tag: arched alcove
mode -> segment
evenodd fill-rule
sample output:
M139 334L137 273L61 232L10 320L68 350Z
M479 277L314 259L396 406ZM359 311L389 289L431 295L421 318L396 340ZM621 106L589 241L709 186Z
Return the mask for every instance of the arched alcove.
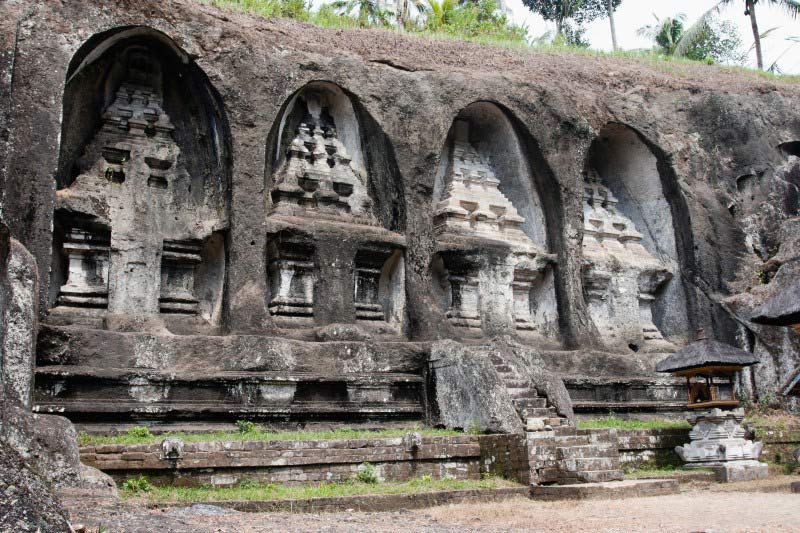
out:
M586 161L584 199L584 282L590 307L601 334L619 343L627 344L631 350L662 351L673 349L669 341L684 342L689 327L686 296L680 273L684 254L682 248L680 224L689 224L685 208L675 183L668 183L674 176L664 174L665 165L660 163L649 144L633 129L621 124L611 123L602 129L590 147ZM677 221L675 213L684 213ZM598 310L597 305L608 309Z
M275 323L286 328L321 327L331 323L357 323L360 327L377 333L398 334L405 329L405 270L403 237L398 234L405 229L406 210L403 184L388 137L355 96L330 81L312 81L291 95L281 109L267 139L265 181L268 226L267 247L278 260L270 259L268 307ZM298 300L304 315L283 303L297 300L297 295L287 299L286 280L307 279L315 279L313 300L307 296ZM307 230L306 244L313 245L314 254L281 236L285 227Z
M465 139L475 150L482 160L492 171L499 181L498 189L513 205L523 220L521 228L534 244L544 250L548 248L547 226L542 201L536 187L536 181L529 160L530 155L517 133L507 113L496 104L486 101L478 101L469 105L459 112L447 136L435 180L433 198L434 208L441 200L445 187L445 176L452 171L453 159L452 151L459 131L459 123L465 132Z
M539 192L542 180L534 171L537 152L520 134L520 128L508 111L492 102L478 101L466 106L456 117L446 139L435 179L432 203L433 221L441 252L432 262L433 292L446 308L446 314L454 326L473 329L481 328L487 333L515 330L519 335L553 341L559 339L559 317L553 268L555 260L548 231L548 218Z
M94 36L78 50L68 68L65 88L55 216L53 261L50 291L51 318L99 325L104 317L113 315L123 329L142 322L126 318L160 314L170 328L182 332L220 322L227 256L225 251L229 221L231 170L230 132L221 99L202 70L167 35L147 27L121 27Z
M270 213L320 217L382 226L393 231L404 231L406 217L403 181L399 173L391 143L378 124L353 95L332 82L313 81L296 91L283 106L267 140L265 179Z

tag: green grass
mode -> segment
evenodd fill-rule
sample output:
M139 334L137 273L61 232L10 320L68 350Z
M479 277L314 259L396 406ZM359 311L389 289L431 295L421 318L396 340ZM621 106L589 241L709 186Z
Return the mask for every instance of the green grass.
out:
M576 422L579 429L609 428L622 429L663 429L684 428L688 429L690 426L687 421L683 420L660 419L648 420L623 419L610 415L605 417L583 420Z
M392 494L421 493L433 491L517 487L521 485L500 478L490 477L479 480L454 480L450 479L434 480L426 477L405 482L365 483L354 481L306 486L291 486L275 484L265 484L246 482L234 487L216 488L202 487L198 488L163 486L153 486L148 492L121 490L120 494L123 499L135 498L149 502L207 502L233 500L288 500L373 494Z
M158 443L167 437L180 437L186 442L241 441L270 441L275 440L288 441L333 440L400 437L412 431L418 432L423 436L448 436L465 435L460 431L430 428L408 429L388 429L375 431L369 430L353 430L343 429L319 431L294 431L278 432L264 431L257 429L248 432L230 431L222 431L202 433L185 433L179 432L156 435L146 434L138 428L132 428L127 433L113 436L93 435L81 432L78 437L79 446L88 446L106 444L149 444Z
M684 470L676 466L664 466L651 468L647 467L630 470L625 472L625 478L632 478L667 477L680 473L707 472L712 472L713 470L709 468L698 468L690 470Z

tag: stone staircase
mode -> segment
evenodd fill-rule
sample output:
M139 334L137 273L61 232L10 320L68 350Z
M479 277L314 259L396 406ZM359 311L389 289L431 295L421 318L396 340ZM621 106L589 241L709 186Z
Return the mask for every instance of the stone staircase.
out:
M622 480L616 429L578 429L571 425L568 419L559 416L554 407L548 405L547 398L540 397L531 381L522 377L512 365L494 352L491 361L506 387L519 416L525 422L529 460L531 471L531 482L535 484L560 484L595 483Z
M531 381L520 376L514 367L496 353L491 353L491 361L495 369L505 385L515 408L520 417L526 425L526 430L537 430L546 426L555 427L568 423L566 419L559 417L555 409L547 404L547 398L539 396Z

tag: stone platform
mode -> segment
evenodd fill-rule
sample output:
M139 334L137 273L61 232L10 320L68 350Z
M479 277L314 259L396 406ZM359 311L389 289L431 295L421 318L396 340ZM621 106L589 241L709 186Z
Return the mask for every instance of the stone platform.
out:
M622 499L631 497L656 496L679 493L678 481L674 479L648 479L646 480L631 480L563 485L532 485L531 490L531 498L538 500L570 500L593 499Z
M353 480L366 463L371 463L380 480L401 482L426 476L437 479L479 480L484 472L528 484L529 474L523 439L518 435L462 435L429 437L409 432L405 437L294 441L285 440L188 442L175 444L172 438L159 443L130 445L110 444L81 447L81 460L107 473L119 482L143 473L152 483L179 486L196 486L207 484L216 487L232 486L246 480L259 483L312 484Z

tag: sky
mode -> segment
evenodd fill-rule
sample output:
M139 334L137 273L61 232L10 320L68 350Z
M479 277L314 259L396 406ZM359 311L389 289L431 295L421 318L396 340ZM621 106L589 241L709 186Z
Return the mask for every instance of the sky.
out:
M685 13L689 24L697 20L701 14L715 5L718 0L623 0L615 14L615 19L619 46L624 49L648 48L652 44L645 38L636 35L636 29L654 22L653 13L660 18L674 16L679 13ZM784 73L800 74L800 44L785 40L789 36L800 36L800 17L792 19L785 11L761 1L756 10L760 33L775 26L779 28L762 41L765 65L769 67L777 58L779 67ZM556 29L554 23L547 23L527 9L520 0L503 0L516 24L527 24L530 36L535 37ZM752 45L753 40L749 17L744 15L744 0L739 0L724 10L720 18L737 23L745 49ZM609 19L601 19L587 25L586 36L594 49L612 50ZM755 52L750 52L750 66L756 67Z

